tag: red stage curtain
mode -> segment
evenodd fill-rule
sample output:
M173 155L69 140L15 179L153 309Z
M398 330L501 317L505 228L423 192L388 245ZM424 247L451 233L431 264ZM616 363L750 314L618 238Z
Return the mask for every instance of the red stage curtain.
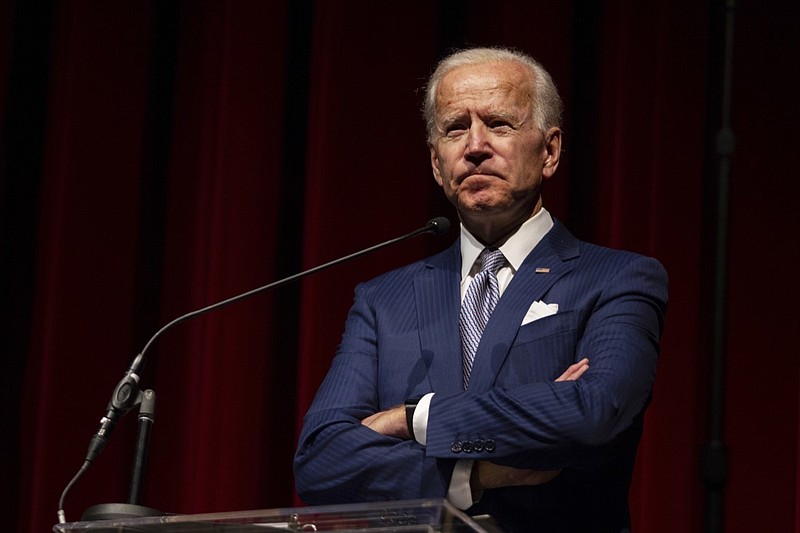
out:
M725 440L730 452L729 482L726 493L726 524L730 531L791 531L797 514L798 417L797 380L800 352L797 341L797 325L800 320L800 282L797 275L800 258L800 187L796 178L800 163L798 125L800 121L800 108L795 101L800 93L800 75L779 65L799 47L795 22L800 16L800 4L780 2L769 14L750 3L743 3L737 13L733 74L733 113L731 118L736 140L731 195L730 255L726 384Z
M421 87L441 52L452 46L502 44L528 51L549 68L566 102L563 166L544 188L547 207L582 238L659 257L670 273L671 297L656 387L646 422L631 494L634 531L701 531L704 501L699 458L707 437L714 204L713 136L719 120L719 2L668 1L588 3L475 0L465 2L273 1L108 2L80 0L52 5L37 19L20 1L1 9L0 56L0 109L3 113L0 247L15 269L3 266L3 334L19 328L25 353L6 353L8 380L22 378L7 449L18 467L3 474L4 485L18 487L18 504L7 512L18 531L44 531L53 525L59 493L80 465L112 388L153 332L176 316L276 279L413 230L437 215L457 219L432 179L420 112ZM425 236L174 328L154 343L141 383L159 397L143 503L170 512L192 513L294 505L291 460L300 421L333 357L356 283L444 248L457 233L440 240ZM737 142L732 177L725 438L731 456L725 520L729 532L797 530L800 378L796 344L799 245L796 135L798 80L791 67L798 7L779 4L769 11L747 3L737 7L733 116ZM19 170L19 147L28 142L19 125L21 82L12 66L24 60L27 33L49 36L49 65L29 65L46 75L46 98L24 104L43 114L41 171L35 173L31 225L10 196L33 172ZM125 501L136 422L133 413L121 421L107 449L66 499L68 518L75 521L89 504ZM9 289L29 268L33 294ZM13 255L21 238L34 253Z
M175 105L164 229L165 244L161 319L165 323L176 316L251 289L275 278L279 259L277 214L280 200L279 171L281 164L285 60L286 6L282 3L240 2L181 3L175 91ZM159 420L154 435L149 494L158 495L160 508L193 512L253 508L291 499L291 484L269 482L272 478L290 479L292 469L272 453L270 441L285 431L280 428L293 423L292 415L271 409L271 394L287 377L275 374L276 359L287 355L272 353L271 339L278 333L272 295L265 295L181 326L165 336L161 348L154 353L155 391L160 394Z
M308 268L414 230L439 212L435 190L420 112L420 89L435 60L435 5L415 10L413 18L409 17L408 6L400 2L377 3L366 0L358 2L320 2L315 8L309 103L309 126L303 252L303 266ZM425 255L444 244L423 237L305 280L302 285L298 385L298 415L302 417L326 371L339 340L356 283ZM409 39L412 25L414 37Z
M708 10L695 7L697 3L613 2L604 12L600 58L600 118L593 136L599 146L591 167L596 169L595 184L596 240L609 246L637 251L660 258L670 275L670 299L653 402L647 414L631 496L634 531L681 531L701 516L698 448L704 443L705 411L697 407L707 400L697 393L708 382L697 363L703 358L698 341L702 321L699 312L700 305L701 223L705 139L706 45L705 29L710 24ZM694 17L683 17L684 9L692 9Z
M109 395L108 385L118 381L129 360L133 344L136 248L139 226L139 208L148 67L148 40L151 21L149 5L138 8L76 2L60 5L55 13L53 51L39 215L39 234L27 236L38 241L34 313L23 395L21 425L20 531L45 530L54 522L53 502L58 500L60 480L69 480L81 464L88 442L72 431L92 435ZM116 493L126 481L124 444L131 436L127 426L115 436L122 445L110 447L106 460L76 489L72 502L82 508Z

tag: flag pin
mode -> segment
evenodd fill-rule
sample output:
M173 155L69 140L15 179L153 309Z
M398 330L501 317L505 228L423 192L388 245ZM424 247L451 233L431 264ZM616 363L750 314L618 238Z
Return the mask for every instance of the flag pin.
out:
M550 272L550 268L546 267L538 267L535 269L535 273L548 273Z

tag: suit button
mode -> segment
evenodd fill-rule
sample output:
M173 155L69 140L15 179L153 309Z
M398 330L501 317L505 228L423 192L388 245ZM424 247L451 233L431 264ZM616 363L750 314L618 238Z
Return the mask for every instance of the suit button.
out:
M462 446L462 451L466 453L470 453L474 450L473 443L470 441L465 441Z
M484 448L486 452L491 452L495 451L496 447L496 442L492 439L487 439L484 444Z
M452 443L450 448L451 452L456 453L460 453L462 450L462 443L458 441L456 441Z
M476 452L480 452L484 450L485 445L483 440L478 439L473 443L474 451Z

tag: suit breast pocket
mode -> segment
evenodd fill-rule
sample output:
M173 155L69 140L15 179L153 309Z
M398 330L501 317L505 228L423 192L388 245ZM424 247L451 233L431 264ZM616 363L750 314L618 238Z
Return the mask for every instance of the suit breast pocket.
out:
M580 314L576 311L565 311L535 321L520 327L516 338L510 349L509 354L499 374L497 383L509 386L537 381L556 379L575 360L577 344L580 336Z
M578 327L579 313L574 310L570 311L560 312L540 319L521 326L514 343L514 347L526 344L531 342L540 341L549 337L575 331Z

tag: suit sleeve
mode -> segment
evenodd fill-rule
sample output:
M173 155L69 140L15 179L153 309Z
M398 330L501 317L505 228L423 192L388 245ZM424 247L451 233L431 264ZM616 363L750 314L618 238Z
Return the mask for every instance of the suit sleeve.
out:
M294 463L296 488L300 497L307 503L317 505L325 504L433 497L442 499L445 495L455 461L438 459L425 455L425 448L415 442L384 436L362 425L360 421L381 409L378 388L376 321L373 310L369 303L364 285L357 287L354 304L349 314L342 343L304 421Z
M625 434L637 423L649 401L655 373L667 296L667 275L656 260L639 256L628 256L629 260L615 267L605 278L586 285L594 292L582 301L580 312L584 318L574 333L576 340L575 361L585 356L590 359L590 370L576 382L542 381L516 385L508 389L499 384L484 392L434 396L430 406L427 437L427 453L430 457L484 459L521 468L546 469L572 467L591 467L604 461L604 453L613 453L621 441L636 442L638 435L630 437ZM465 456L461 443L479 441L493 444Z

